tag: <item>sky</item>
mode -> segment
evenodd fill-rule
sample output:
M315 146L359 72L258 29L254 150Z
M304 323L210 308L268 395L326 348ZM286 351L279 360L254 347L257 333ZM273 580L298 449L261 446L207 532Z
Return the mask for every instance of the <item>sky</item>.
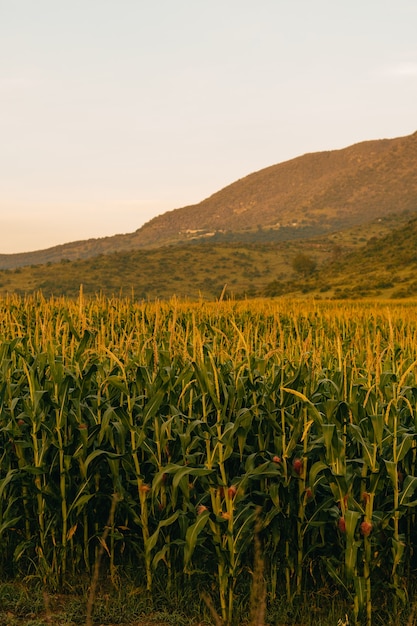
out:
M409 0L170 0L0 0L0 254L37 250L72 241L135 231L157 214L199 202L238 179L263 168L311 152L338 149L366 140L405 136L417 131L417 2Z

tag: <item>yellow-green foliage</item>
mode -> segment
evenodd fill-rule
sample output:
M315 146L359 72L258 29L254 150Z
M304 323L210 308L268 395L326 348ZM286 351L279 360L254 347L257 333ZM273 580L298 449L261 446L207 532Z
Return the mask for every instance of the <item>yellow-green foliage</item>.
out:
M172 586L189 575L215 581L220 612L226 623L232 623L236 594L242 594L253 562L254 529L258 527L269 603L284 593L289 601L318 585L349 596L356 621L371 623L373 593L383 589L388 602L400 609L406 602L415 537L417 409L417 318L415 305L278 301L192 303L173 300L163 303L141 304L129 299L85 299L81 292L77 300L9 297L0 301L0 566L3 576L28 572L58 586L85 570L90 571L116 493L117 506L105 544L111 574L134 565L150 592L160 578Z

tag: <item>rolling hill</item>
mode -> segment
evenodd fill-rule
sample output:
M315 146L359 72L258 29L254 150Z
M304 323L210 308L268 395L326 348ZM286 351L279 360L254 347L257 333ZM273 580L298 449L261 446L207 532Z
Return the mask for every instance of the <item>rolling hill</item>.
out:
M70 243L43 250L18 254L0 254L0 268L7 269L77 259L85 259L105 254L117 253L189 242L209 241L215 243L283 242L314 237L369 223L389 216L417 211L417 132L405 137L362 142L340 150L312 153L255 172L231 184L198 204L169 211L149 221L133 233Z

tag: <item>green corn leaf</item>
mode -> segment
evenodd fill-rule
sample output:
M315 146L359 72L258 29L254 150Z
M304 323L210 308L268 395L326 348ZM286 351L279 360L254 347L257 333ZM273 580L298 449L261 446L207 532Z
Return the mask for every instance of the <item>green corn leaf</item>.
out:
M47 468L31 466L32 465L28 465L21 468L21 471L35 476L39 476L47 473Z
M397 568L400 564L402 562L405 548L406 547L404 541L400 541L393 538L392 541L392 545L391 550L393 557L392 576L394 576Z
M281 508L280 501L279 484L276 483L271 481L271 483L269 486L269 495L273 503L275 508L271 510L275 512Z
M149 554L154 548L158 540L161 529L171 525L177 520L180 514L180 510L177 510L168 518L159 522L157 529L154 532L145 542L145 551Z
M95 334L86 329L85 330L83 336L80 342L76 352L75 357L76 361L79 361L81 356L85 350L88 345L90 344L92 339L94 338Z
M13 477L17 475L19 471L16 469L9 469L5 477L0 480L0 501L3 497L3 495L5 488L9 485L13 478Z
M415 506L417 501L410 501L413 495L417 488L417 477L411 476L412 475L407 475L404 480L401 493L400 492L399 505L402 506Z
M156 393L154 393L152 397L146 405L144 413L144 423L145 423L156 415L163 400L165 396L165 392L163 389L159 389Z
M106 450L100 449L96 450L95 450L88 455L84 462L84 468L86 472L88 470L87 469L92 462L101 456L108 456L109 458L116 459L122 458L122 454L113 453Z
M155 554L152 560L152 570L156 570L157 567L161 560L165 562L166 562L166 557L168 553L170 548L170 544L164 544L162 548Z
M214 470L206 468L194 468L186 466L182 466L174 475L172 483L174 488L178 487L181 480L186 476L194 476L192 477L206 476L213 473Z
M348 510L345 513L346 536L345 557L346 576L348 580L352 579L355 575L357 560L357 553L360 545L360 541L355 540L355 534L358 522L361 516L359 512Z
M387 473L391 481L394 488L397 488L398 480L398 468L397 463L396 463L392 461L384 460L387 471Z
M13 519L3 521L1 525L0 526L0 538L6 529L14 527L12 526L14 526L19 522L22 517L23 516L17 516L19 517L11 518Z
M411 433L407 433L403 435L401 441L397 445L397 460L398 462L402 461L411 448L414 439L414 435L409 434Z
M317 486L315 485L321 481L321 477L320 475L324 472L329 471L329 466L322 461L316 461L312 466L309 473L309 482L312 489L313 489Z
M209 511L205 511L199 515L195 523L188 527L185 538L184 553L184 565L186 569L187 569L191 562L191 559L195 549L199 535L204 528L208 521L210 516Z
M260 477L276 477L282 475L282 470L280 465L274 463L267 461L252 469L248 472L246 477L252 479Z
M73 501L68 509L67 516L68 517L73 510L76 510L78 516L83 509L94 496L94 494L79 494L81 495L77 495L76 499Z
M108 376L106 380L106 384L115 388L127 395L129 392L123 376L112 375Z
M29 540L27 541L23 541L18 544L15 549L13 555L13 560L17 563L24 554L25 554L26 550L30 550L33 549L33 541Z
M342 577L334 566L330 558L324 556L324 560L327 570L335 582L343 588L345 592L349 594L349 590Z
M374 415L371 415L371 420L373 429L374 437L374 443L377 444L380 451L382 450L382 446L384 427L385 427L384 416L383 414L378 414Z
M239 515L235 518L235 522L238 527L238 529L235 535L233 542L235 549L245 540L245 536L247 541L253 541L253 532L249 529L253 527L253 525L255 520L257 516L257 511L252 509L248 511L250 504L245 509L241 511ZM244 517L243 522L239 525L241 515ZM243 545L240 545L239 552L243 551ZM245 542L245 546L247 545Z
M374 463L374 451L371 443L365 439L363 435L359 426L355 424L349 424L348 427L354 439L360 444L364 462L372 471L376 471L378 468L378 462Z
M333 441L336 428L336 424L322 424L322 429L323 437L326 449L326 455L327 461L331 466L334 462L334 457L338 454L338 450L333 448Z
M302 402L308 406L308 410L309 412L317 423L322 424L322 417L320 413L317 409L315 405L302 393L297 390L286 387L282 387L280 391L285 392L294 396L301 400Z

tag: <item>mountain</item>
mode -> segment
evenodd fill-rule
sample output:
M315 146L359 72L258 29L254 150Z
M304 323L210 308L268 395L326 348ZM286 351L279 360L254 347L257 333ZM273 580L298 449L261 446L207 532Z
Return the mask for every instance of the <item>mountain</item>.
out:
M311 236L362 223L394 213L417 210L417 132L405 137L363 142L344 149L309 154L263 169L235 182L198 204L171 211L153 219L136 232L139 244L150 246L193 238L212 237L218 234L254 232L264 230L285 231L285 239L306 233Z
M90 258L101 254L120 253L131 250L207 240L213 243L238 242L275 242L309 238L381 219L387 216L417 211L417 133L404 137L366 141L343 149L307 154L253 173L233 183L197 204L169 211L149 221L133 233L70 243L39 251L17 254L0 254L0 268L6 269L69 260Z

